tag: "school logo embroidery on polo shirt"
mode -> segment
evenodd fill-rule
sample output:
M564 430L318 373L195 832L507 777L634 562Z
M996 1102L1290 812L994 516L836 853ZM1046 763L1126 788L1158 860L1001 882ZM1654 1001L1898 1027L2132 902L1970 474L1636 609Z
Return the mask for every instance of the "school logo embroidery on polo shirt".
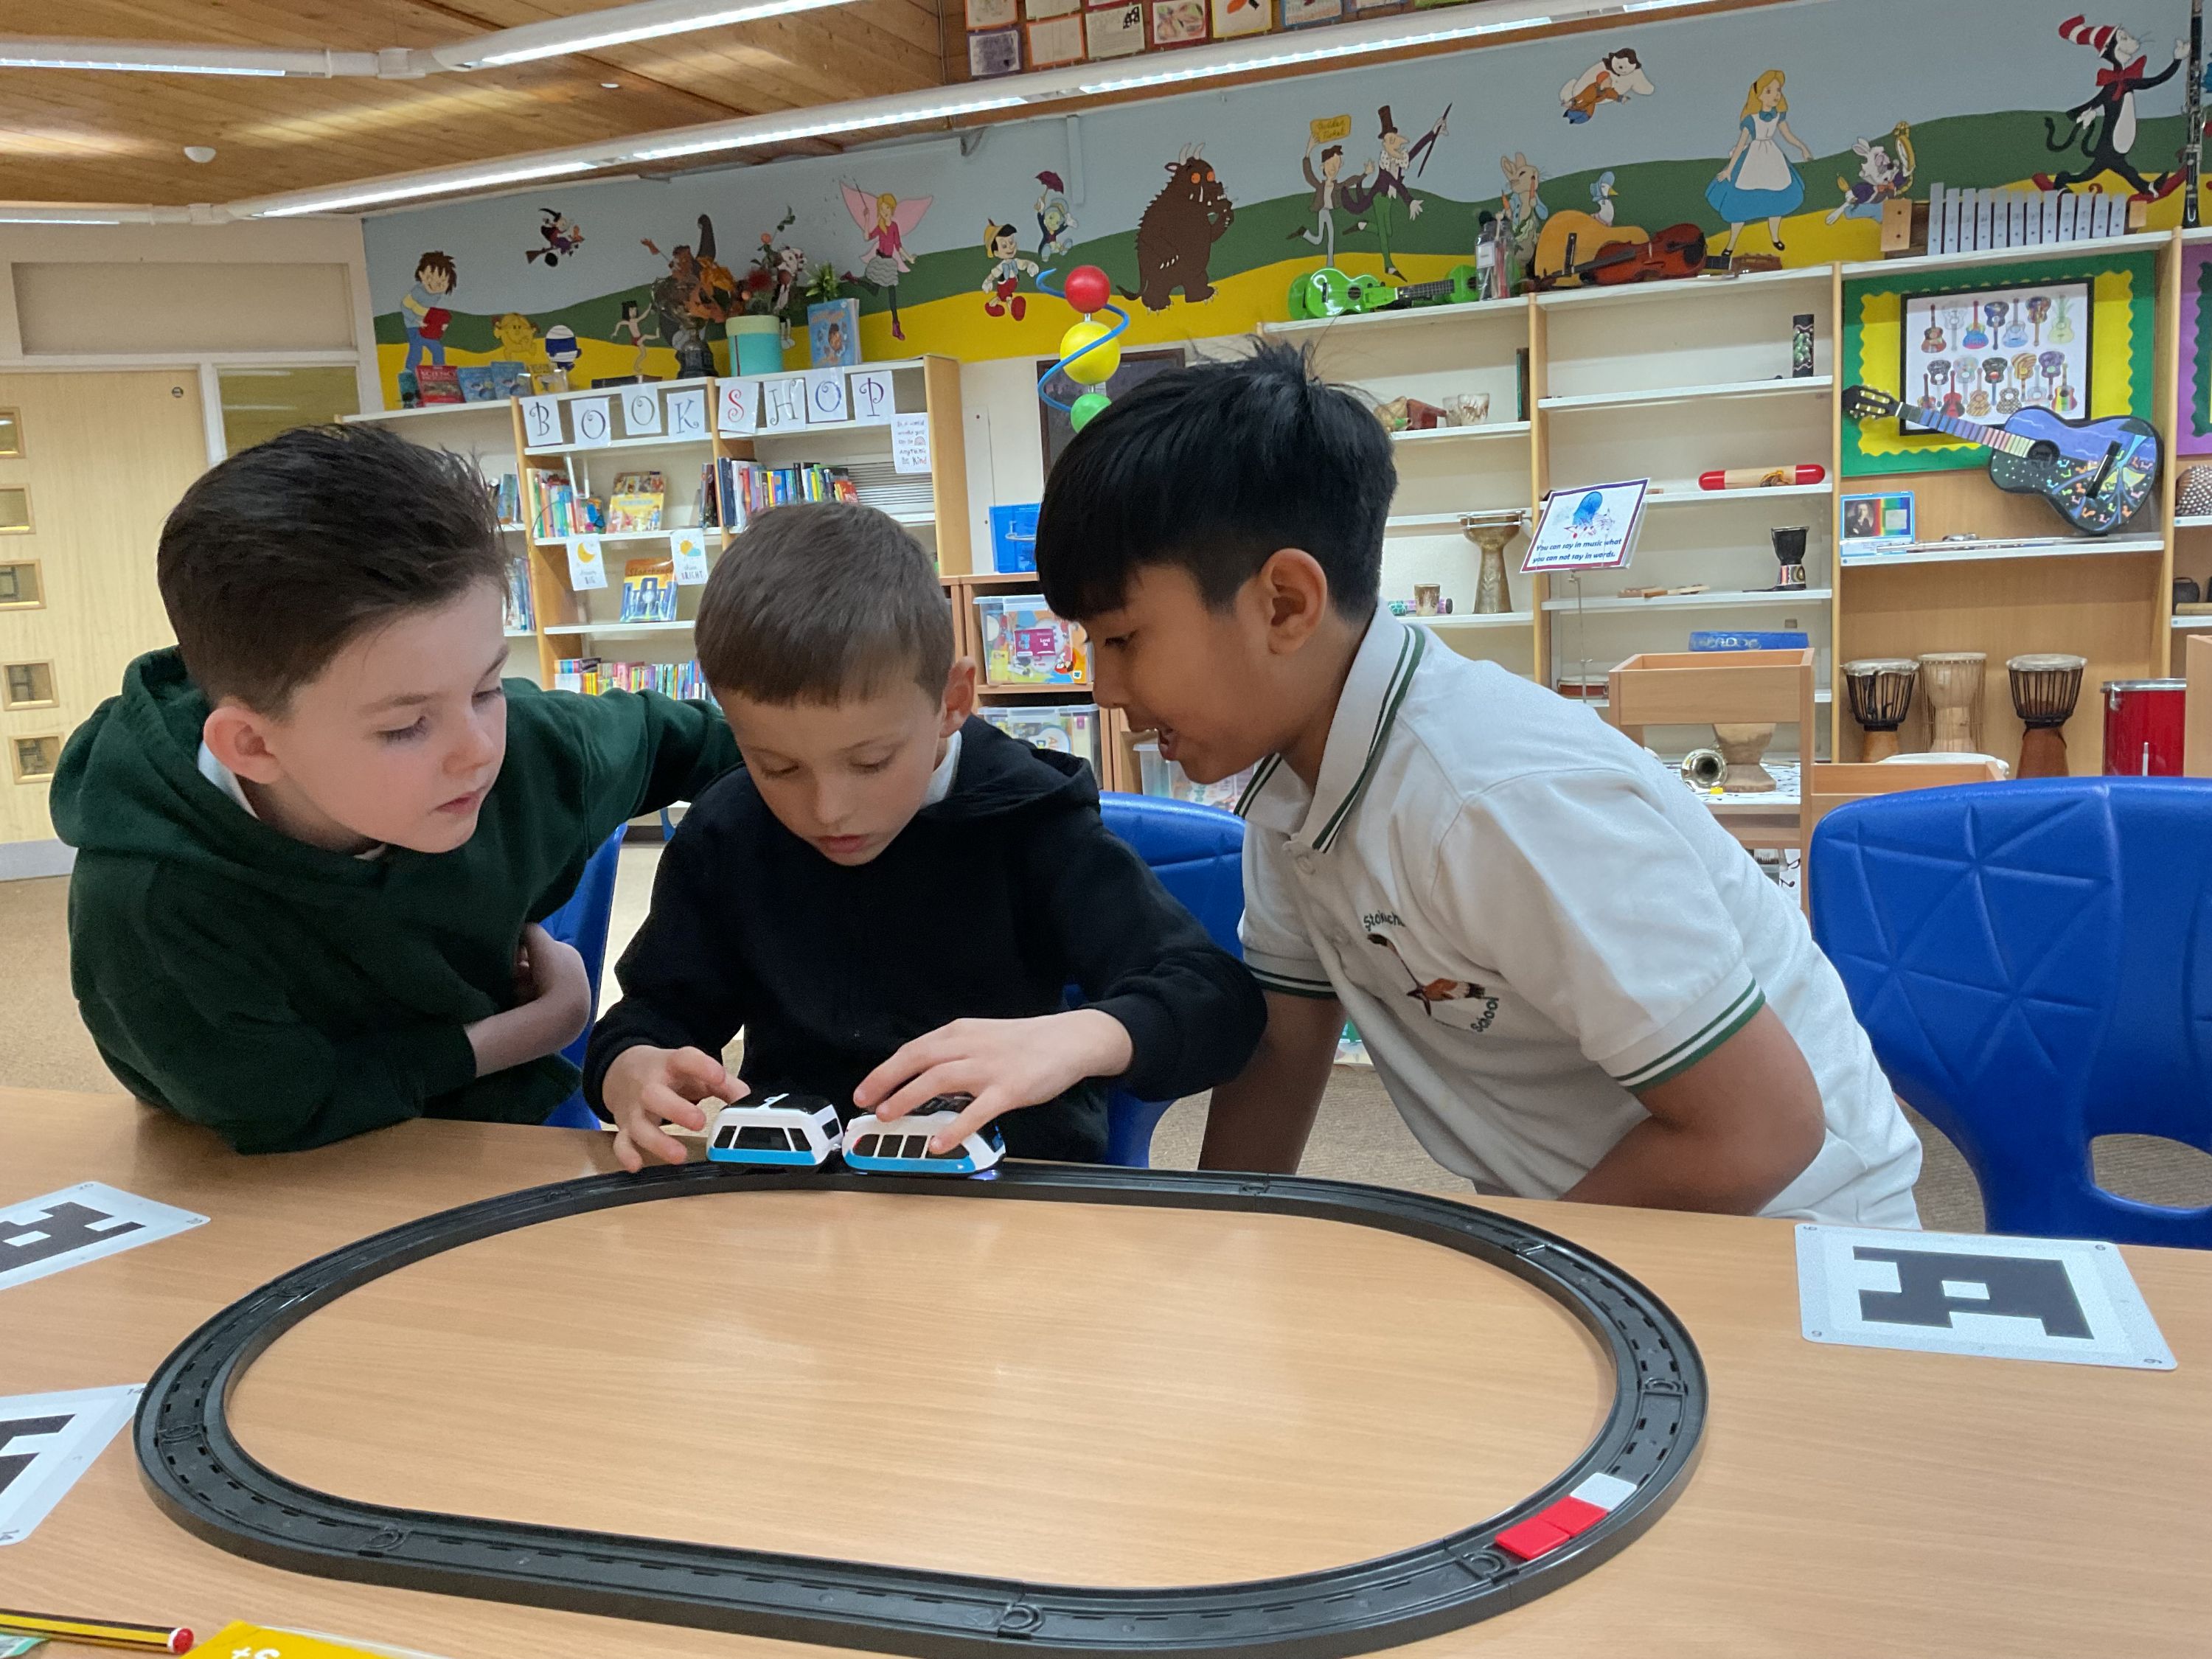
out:
M1500 1001L1480 983L1447 979L1421 980L1405 962L1394 940L1382 933L1370 930L1365 936L1369 943L1389 951L1409 980L1412 988L1404 994L1419 1002L1425 1016L1434 1019L1436 1005L1478 1000L1483 1004L1482 1012L1465 1028L1476 1034L1488 1030L1495 1018Z

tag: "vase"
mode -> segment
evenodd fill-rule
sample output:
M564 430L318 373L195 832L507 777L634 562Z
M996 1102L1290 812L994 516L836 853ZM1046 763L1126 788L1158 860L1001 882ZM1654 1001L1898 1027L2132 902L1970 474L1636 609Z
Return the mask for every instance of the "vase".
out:
M731 346L732 374L741 375L773 374L782 371L781 320L775 316L740 315L728 319L725 326Z

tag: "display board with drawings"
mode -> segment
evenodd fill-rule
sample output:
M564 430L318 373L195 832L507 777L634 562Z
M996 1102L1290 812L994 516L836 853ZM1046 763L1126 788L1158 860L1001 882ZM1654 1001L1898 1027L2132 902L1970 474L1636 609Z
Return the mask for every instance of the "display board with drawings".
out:
M2092 283L2087 279L1905 296L1900 397L1909 406L1926 403L1954 418L2000 423L2023 408L2042 408L2069 420L2087 417L2091 361ZM1901 428L1910 434L1931 431L1905 414Z

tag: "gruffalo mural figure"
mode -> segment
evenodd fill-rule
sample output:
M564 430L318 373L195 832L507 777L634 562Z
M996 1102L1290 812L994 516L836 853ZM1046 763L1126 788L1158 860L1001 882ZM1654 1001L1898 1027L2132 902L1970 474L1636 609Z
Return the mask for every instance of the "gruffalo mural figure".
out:
M1139 284L1138 289L1121 289L1123 298L1140 301L1151 311L1168 308L1174 289L1180 288L1187 303L1203 302L1215 293L1206 271L1212 246L1234 221L1233 204L1198 145L1191 145L1166 167L1170 179L1140 216L1135 240Z

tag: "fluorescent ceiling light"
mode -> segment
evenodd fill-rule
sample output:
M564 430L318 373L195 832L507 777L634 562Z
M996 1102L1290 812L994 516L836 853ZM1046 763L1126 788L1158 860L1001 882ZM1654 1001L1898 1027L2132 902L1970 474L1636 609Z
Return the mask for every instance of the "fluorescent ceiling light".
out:
M76 56L29 52L20 43L0 53L0 68L46 69L246 76L283 76L288 72L283 68L214 59L200 62L182 61L165 57L128 58Z
M260 210L250 216L279 217L346 210L428 194L470 191L591 171L601 164L587 161L547 161L490 172L465 173L441 179L418 179L316 197Z
M466 42L436 49L434 54L442 64L469 70L497 67L568 54L592 52L640 40L728 26L844 3L849 0L754 0L734 5L720 0L645 0L639 3L509 28Z
M779 143L884 125L908 124L1017 106L1029 101L1024 95L1009 94L946 104L848 114L834 118L739 133L714 135L688 142L627 152L620 159L626 161L662 161L730 149Z
M11 210L0 210L0 224L32 225L58 224L62 225L118 225L125 222L120 217L31 212Z

